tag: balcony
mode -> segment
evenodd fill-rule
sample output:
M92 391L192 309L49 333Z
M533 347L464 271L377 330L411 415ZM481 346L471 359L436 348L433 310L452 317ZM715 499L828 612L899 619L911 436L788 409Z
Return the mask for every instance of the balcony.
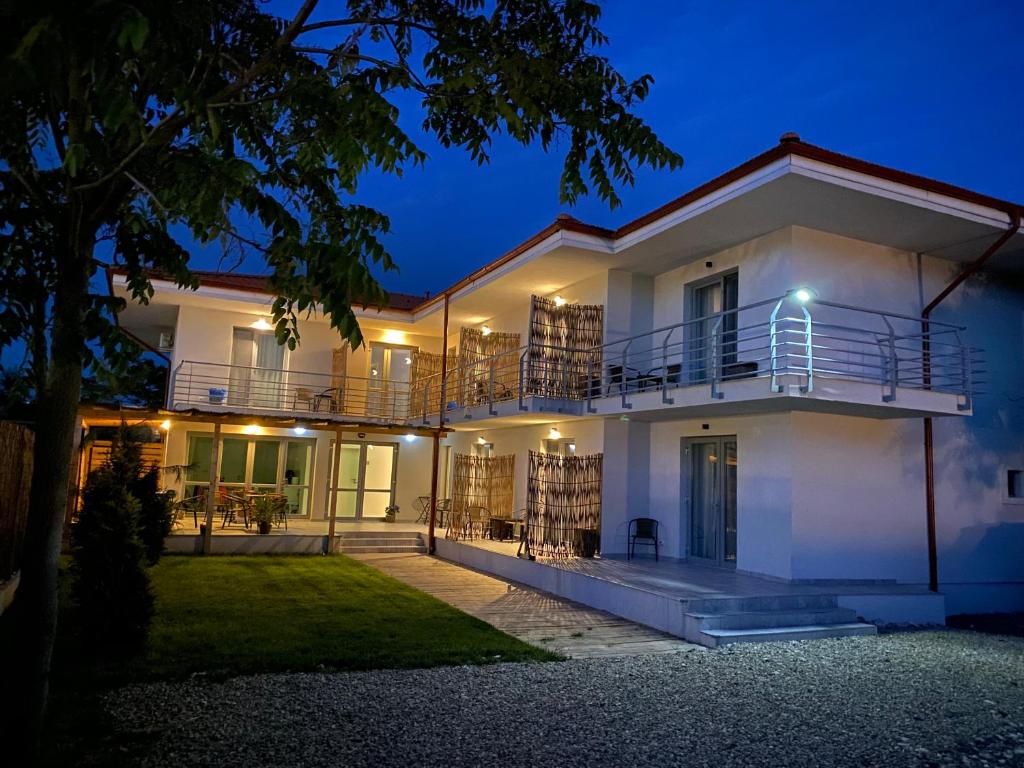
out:
M449 371L444 379L445 420L449 423L491 417L514 419L515 414L550 412L569 415L609 415L643 411L748 412L788 409L816 410L884 417L969 413L981 361L980 351L963 344L962 327L932 321L924 328L920 318L811 299L801 302L794 293L669 326L588 349L529 346ZM440 376L413 384L411 419L436 424L441 388Z
M299 417L336 422L356 421L389 425L404 425L409 421L410 383L321 373L273 369L184 360L174 370L168 395L168 408L174 410L194 409L202 412L257 414L294 418Z

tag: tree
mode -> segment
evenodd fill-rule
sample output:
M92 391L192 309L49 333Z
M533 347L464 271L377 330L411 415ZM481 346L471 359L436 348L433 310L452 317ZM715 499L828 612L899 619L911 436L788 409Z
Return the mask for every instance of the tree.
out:
M386 215L357 202L358 179L371 167L396 174L427 156L397 124L396 97L413 92L423 113L423 127L447 147L464 147L478 163L487 163L492 135L503 132L523 144L565 148L560 197L570 203L593 187L599 196L616 206L616 184L632 184L637 166L677 168L682 162L632 110L649 94L650 76L627 81L598 51L605 44L596 3L573 0L354 0L318 8L319 0L300 0L288 19L274 18L255 0L78 2L10 0L2 27L5 56L0 71L6 105L0 117L0 289L5 307L0 345L21 338L30 352L38 410L35 471L18 610L26 723L18 730L33 744L39 735L56 623L57 561L81 376L95 349L120 344L110 322L119 302L91 289L96 271L112 261L124 267L132 301L145 303L153 293L148 277L155 269L187 288L198 284L189 270L188 238L202 244L217 241L261 253L269 266L277 338L292 348L298 342L296 317L318 307L355 347L361 338L352 303L382 304L387 297L370 272L395 268L379 237L390 229Z

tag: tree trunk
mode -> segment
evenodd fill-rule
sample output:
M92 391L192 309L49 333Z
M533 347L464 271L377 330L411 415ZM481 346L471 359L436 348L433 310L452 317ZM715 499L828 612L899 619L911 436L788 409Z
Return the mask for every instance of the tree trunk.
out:
M16 658L11 660L16 679L12 699L16 704L12 733L17 765L30 765L37 759L49 688L50 670L58 617L58 573L83 367L84 332L82 327L87 299L92 244L73 246L59 260L52 314L52 343L45 390L37 393L34 463L28 518L21 569L21 580L12 610Z

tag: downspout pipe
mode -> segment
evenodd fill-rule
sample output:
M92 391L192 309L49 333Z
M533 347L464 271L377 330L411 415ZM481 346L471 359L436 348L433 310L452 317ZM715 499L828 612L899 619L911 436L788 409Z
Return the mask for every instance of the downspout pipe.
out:
M923 383L926 390L931 385L929 323L931 312L958 287L979 271L990 258L994 255L1019 231L1022 217L1020 207L1007 210L1011 221L1010 226L976 259L959 272L949 284L930 302L925 306L921 313L923 370ZM923 426L926 496L927 540L928 547L929 589L933 592L938 592L937 538L936 525L934 469L934 438L932 417L924 417Z

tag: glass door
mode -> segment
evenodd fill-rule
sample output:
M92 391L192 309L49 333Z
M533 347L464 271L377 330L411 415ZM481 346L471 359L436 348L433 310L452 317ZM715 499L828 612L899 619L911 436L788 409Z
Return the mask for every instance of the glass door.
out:
M687 286L686 319L692 322L686 327L687 357L690 384L709 382L712 373L712 356L714 352L714 331L718 327L718 363L723 367L736 362L738 287L738 272L732 272Z
M737 511L736 498L737 476L737 442L735 437L702 438L684 439L682 462L684 476L687 482L683 486L689 514L688 528L688 552L690 558L709 563L735 566L737 551Z
M407 414L411 378L412 348L398 347L380 344L373 344L370 349L370 367L368 380L367 415L394 421L398 419L404 419Z
M387 507L394 503L398 443L365 443L341 442L338 479L338 487L332 490L337 494L336 518L355 520L384 518Z
M285 347L277 343L274 333L247 328L234 328L232 338L231 367L228 390L228 402L233 405L252 407L280 409L284 401L285 379Z

